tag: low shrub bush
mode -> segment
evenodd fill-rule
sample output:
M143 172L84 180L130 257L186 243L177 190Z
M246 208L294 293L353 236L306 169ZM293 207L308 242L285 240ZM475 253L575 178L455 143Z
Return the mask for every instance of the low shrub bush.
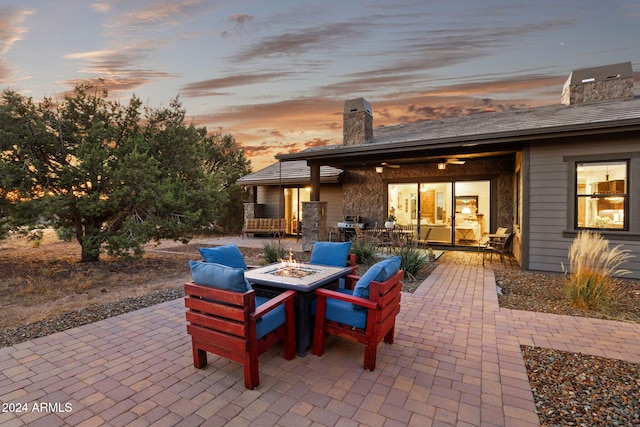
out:
M414 244L403 244L405 245L396 246L394 250L395 255L401 256L401 267L404 271L405 275L409 275L410 277L415 278L422 267L429 262L428 255Z
M284 246L280 240L271 240L264 243L262 247L264 253L265 263L269 264L278 262L284 259L288 259L289 255L289 250Z
M357 264L370 265L375 262L376 247L375 243L363 238L358 238L353 241L350 252L356 255L356 260Z

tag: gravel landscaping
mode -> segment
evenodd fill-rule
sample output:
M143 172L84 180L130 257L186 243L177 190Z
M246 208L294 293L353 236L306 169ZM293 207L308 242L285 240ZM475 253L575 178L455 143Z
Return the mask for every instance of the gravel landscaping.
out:
M640 365L623 361L548 349L522 346L522 351L541 426L640 426ZM500 291L499 299L501 307L515 309L640 323L640 282L631 280L620 280L616 282L620 302L614 307L604 308L600 311L587 311L574 309L567 304L564 295L564 275L530 273L517 270L495 270L496 281Z

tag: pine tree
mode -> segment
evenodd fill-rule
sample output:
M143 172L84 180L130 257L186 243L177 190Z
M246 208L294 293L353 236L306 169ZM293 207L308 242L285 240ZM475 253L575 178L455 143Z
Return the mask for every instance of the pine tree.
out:
M250 171L250 164L231 136L208 135L206 130L186 123L186 113L178 99L172 100L168 108L143 108L140 100L133 95L126 106L108 98L107 91L92 85L79 85L58 104L48 97L39 103L6 89L0 98L0 148L3 154L0 159L0 230L47 226L62 230L70 230L82 248L82 261L97 261L101 252L117 256L139 256L143 254L142 245L152 240L171 239L186 241L195 233L217 226L221 218L227 218L230 206L241 204L242 198L230 199L229 194L238 191L234 181Z

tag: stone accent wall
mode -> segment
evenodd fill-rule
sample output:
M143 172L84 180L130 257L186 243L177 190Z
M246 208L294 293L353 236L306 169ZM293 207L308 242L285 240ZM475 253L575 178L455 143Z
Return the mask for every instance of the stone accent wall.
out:
M621 98L634 97L634 89L633 78L618 78L615 79L568 85L562 94L561 100L561 104L570 105L598 101Z
M348 170L344 172L343 181L344 203L344 216L360 216L362 222L366 223L370 226L378 225L382 226L386 218L384 215L386 201L385 198L386 191L385 190L386 183L383 182L381 175L376 173L371 167L366 169L352 170Z

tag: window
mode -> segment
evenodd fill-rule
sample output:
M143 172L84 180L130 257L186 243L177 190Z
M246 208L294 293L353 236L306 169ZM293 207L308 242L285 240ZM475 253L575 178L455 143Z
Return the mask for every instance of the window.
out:
M628 230L628 188L627 184L628 168L628 161L609 161L605 162L577 162L576 167L576 204L576 228L582 228L613 229Z

